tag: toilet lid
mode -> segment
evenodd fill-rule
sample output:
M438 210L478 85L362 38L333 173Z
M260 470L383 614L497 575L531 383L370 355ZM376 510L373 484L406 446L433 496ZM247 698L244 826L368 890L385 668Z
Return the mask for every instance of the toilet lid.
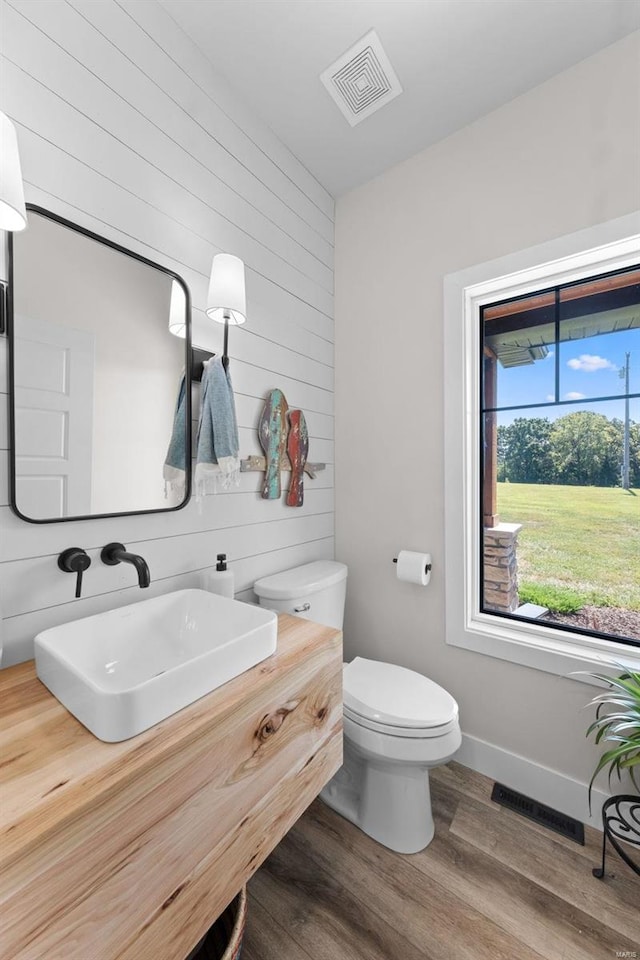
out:
M259 579L254 583L254 591L258 597L265 599L285 600L308 596L342 581L346 579L347 573L347 565L334 561L315 561L304 565Z
M447 724L457 717L458 707L453 697L439 685L420 674L399 666L358 657L343 668L343 694L345 707L357 715L389 726L411 728L429 728Z

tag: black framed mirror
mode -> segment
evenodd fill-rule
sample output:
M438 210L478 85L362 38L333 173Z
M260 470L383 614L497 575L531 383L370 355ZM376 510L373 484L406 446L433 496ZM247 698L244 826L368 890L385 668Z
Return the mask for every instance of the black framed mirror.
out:
M123 247L38 206L27 204L28 230L9 236L8 319L10 392L11 506L24 521L41 523L177 510L189 501L191 482L191 318L189 289L179 275Z

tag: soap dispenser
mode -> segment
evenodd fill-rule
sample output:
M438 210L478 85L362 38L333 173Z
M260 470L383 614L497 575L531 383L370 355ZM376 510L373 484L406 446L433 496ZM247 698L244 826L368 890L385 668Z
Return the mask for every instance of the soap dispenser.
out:
M205 570L203 587L210 592L230 598L234 597L234 572L227 569L227 555L222 553L217 555L217 563L215 569Z

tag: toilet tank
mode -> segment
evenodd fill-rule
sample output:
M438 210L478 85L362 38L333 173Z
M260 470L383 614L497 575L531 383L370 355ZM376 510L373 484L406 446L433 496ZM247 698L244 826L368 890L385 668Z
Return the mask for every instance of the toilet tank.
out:
M333 561L316 561L259 579L253 587L261 605L278 612L287 612L338 629L342 629L346 591L347 569L346 565Z

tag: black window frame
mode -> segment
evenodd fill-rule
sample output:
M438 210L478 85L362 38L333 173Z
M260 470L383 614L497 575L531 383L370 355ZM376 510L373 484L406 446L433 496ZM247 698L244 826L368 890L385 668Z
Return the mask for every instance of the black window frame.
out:
M519 410L533 410L547 407L572 406L612 401L640 399L640 391L572 400L560 400L560 344L568 342L560 338L560 298L562 290L640 270L640 261L625 267L583 276L579 279L543 287L515 296L506 296L480 306L478 321L480 325L478 358L479 409L480 427L478 435L479 453L478 513L480 527L479 548L479 612L523 624L534 624L569 634L574 634L610 641L626 646L640 648L640 640L552 621L537 620L489 607L485 604L484 595L485 566L484 561L485 532L483 511L486 457L485 436L485 414ZM536 297L554 294L553 310L554 340L548 344L554 348L554 400L529 404L485 406L485 313L492 308L507 303L515 303Z

